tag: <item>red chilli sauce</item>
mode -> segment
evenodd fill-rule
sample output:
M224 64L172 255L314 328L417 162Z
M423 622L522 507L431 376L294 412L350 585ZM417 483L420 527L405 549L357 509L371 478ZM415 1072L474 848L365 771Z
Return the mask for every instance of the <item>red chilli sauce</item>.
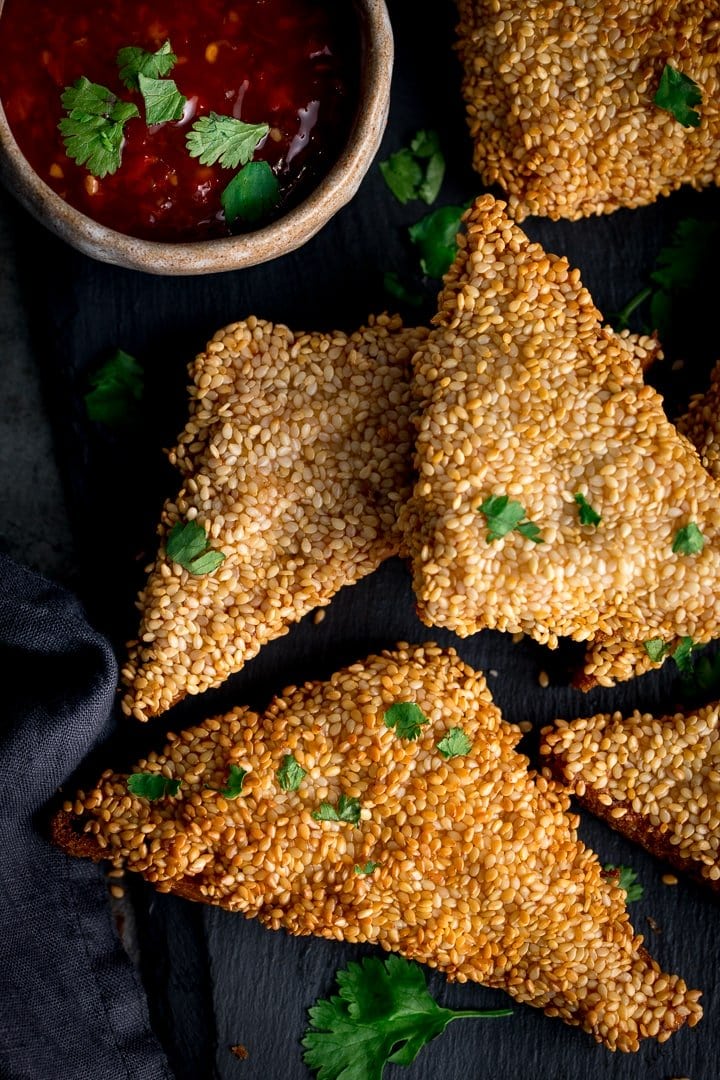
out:
M211 112L270 127L270 133L255 151L254 159L268 161L280 183L280 205L254 228L278 216L303 199L335 163L349 135L357 104L360 66L357 23L350 0L98 0L6 0L0 22L0 95L11 129L25 157L43 180L67 202L104 225L133 236L160 241L188 241L230 235L219 197L237 171L202 165L188 154L185 139L193 121ZM115 174L99 180L67 157L57 125L64 115L61 92L83 76L112 90L120 99L136 103L141 115L126 122L121 166ZM153 53L169 40L178 60L169 75L188 100L182 120L147 127L141 95L122 84L115 59L120 48L135 45Z

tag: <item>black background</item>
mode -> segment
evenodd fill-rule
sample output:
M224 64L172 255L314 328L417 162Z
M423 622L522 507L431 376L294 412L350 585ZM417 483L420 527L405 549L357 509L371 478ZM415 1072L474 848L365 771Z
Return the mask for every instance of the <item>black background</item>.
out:
M218 327L252 313L302 329L353 329L371 313L397 306L383 293L383 271L393 269L410 279L418 263L406 229L427 211L421 202L400 206L387 189L374 165L353 202L301 251L257 269L191 279L158 278L101 265L69 249L17 211L24 234L21 272L77 543L79 570L77 585L94 621L119 645L136 630L133 599L154 546L154 528L163 498L178 484L161 451L172 444L186 416L186 364ZM309 1005L332 991L336 968L369 950L272 933L241 917L156 894L141 882L131 883L142 966L155 1026L179 1080L298 1080L309 1077L299 1046ZM512 1019L458 1022L422 1053L410 1071L388 1066L384 1078L468 1080L588 1080L600 1077L709 1080L719 1075L717 902L686 880L671 888L660 881L666 868L595 820L584 818L581 833L604 861L631 865L645 887L645 897L631 906L632 920L661 964L704 991L705 1020L693 1031L683 1030L662 1047L648 1039L637 1055L611 1054L588 1036L525 1006L516 1006ZM122 723L123 757L162 743L162 735L239 702L260 706L289 683L317 678L398 640L452 642L467 661L483 669L507 720L542 723L608 709L639 707L667 711L681 698L671 667L613 690L583 695L568 689L568 673L578 651L571 645L552 653L528 641L514 646L509 637L489 631L463 641L417 622L407 571L399 560L390 560L373 576L337 595L320 626L307 619L218 690L178 707L148 727ZM389 4L396 38L396 63L390 121L379 159L402 147L421 126L437 128L449 164L439 203L462 203L479 193L459 90L460 72L452 50L454 10L448 2L424 5L394 0ZM601 311L613 312L645 284L657 252L682 216L718 217L718 192L681 192L651 207L575 223L528 220L526 232L578 266ZM137 355L147 371L147 412L136 432L117 436L88 423L82 402L89 376L117 346ZM713 355L713 309L700 298L674 332L674 357L685 362L681 370L666 360L650 377L667 394L669 414L678 413L691 390L704 387ZM443 1005L467 1008L505 1005L505 996L476 985L454 986L428 972L430 986ZM402 311L408 323L433 314L436 283L425 283L425 307ZM240 1042L250 1056L240 1061L228 1049ZM537 738L532 733L521 746L533 757ZM541 669L551 675L549 690L537 684Z

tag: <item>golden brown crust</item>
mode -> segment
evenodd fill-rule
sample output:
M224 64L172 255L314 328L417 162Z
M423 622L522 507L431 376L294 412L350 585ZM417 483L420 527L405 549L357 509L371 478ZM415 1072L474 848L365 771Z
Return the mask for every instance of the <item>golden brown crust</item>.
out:
M125 774L104 773L96 787L66 805L52 827L63 848L97 860L103 852L114 865L140 872L159 889L257 917L268 928L358 942L367 941L441 969L450 979L481 981L580 1026L610 1047L634 1051L642 1037L666 1038L684 1022L693 1025L701 1015L696 997L677 976L663 975L631 928L621 889L604 879L597 858L578 839L567 796L555 785L527 770L528 760L514 751L521 732L503 721L481 676L463 664L452 650L402 646L337 673L327 682L289 688L260 716L242 708L171 737L164 751L138 763L136 769L181 781L176 793L151 801L130 792ZM418 705L426 717L415 739L401 737L384 721L387 708L401 700ZM322 803L340 809L341 798L358 801L349 819L316 815ZM278 772L290 754L303 771L298 785L284 785ZM240 796L223 792L233 764L246 771ZM459 727L468 741L454 756L443 755L444 740ZM377 864L370 874L356 872L367 863Z
M710 385L704 393L697 394L692 397L687 412L677 422L678 430L687 437L696 448L704 466L716 480L720 480L720 362L718 362L711 373Z
M657 857L720 894L720 772L715 769L718 741L718 705L709 705L694 711L680 712L659 719L636 711L629 716L603 714L568 722L559 720L555 727L543 728L540 752L549 774L569 790L581 806Z
M459 0L458 50L464 69L463 89L474 150L474 165L487 184L499 183L509 195L510 214L519 222L530 213L569 219L647 204L688 182L698 188L720 181L720 6L716 0L700 4L690 0L649 3L645 0L601 0L580 4L549 2L518 5L514 0ZM699 84L703 98L699 128L686 128L653 102L663 69L669 63Z

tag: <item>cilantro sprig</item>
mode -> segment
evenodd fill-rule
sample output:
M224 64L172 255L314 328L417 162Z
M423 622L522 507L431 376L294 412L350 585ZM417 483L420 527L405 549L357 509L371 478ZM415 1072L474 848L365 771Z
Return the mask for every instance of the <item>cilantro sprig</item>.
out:
M267 161L252 161L240 170L221 193L221 200L226 220L230 226L238 221L253 223L277 206L280 196L279 181Z
M66 87L61 97L62 105L68 115L60 121L59 126L67 155L78 164L86 167L93 176L100 178L114 174L120 168L124 128L127 121L140 115L136 104L121 101L106 87L92 82L83 76L76 81L72 87Z
M117 55L117 63L121 80L128 89L141 90L140 80L141 76L148 80L159 80L168 75L177 62L177 58L172 49L171 43L168 39L156 52L152 53L140 47L130 46L121 48Z
M429 719L418 705L412 702L395 702L384 712L384 723L387 728L395 730L395 734L400 738L408 740L415 740L419 737L423 725L430 723Z
M249 771L232 763L229 767L228 779L224 787L215 789L220 795L229 800L233 800L239 797L243 791L244 781Z
M471 740L460 726L448 730L446 734L436 745L442 756L447 759L466 755L471 751L473 744Z
M276 772L276 777L282 790L287 791L297 791L306 775L306 771L300 765L293 754L286 754L283 758L282 763Z
M380 864L376 862L368 861L363 865L355 864L354 869L354 873L361 876L368 876L374 873L375 870L379 868Z
M574 500L577 506L579 520L581 525L590 526L598 526L602 520L601 515L595 510L582 493L579 492L574 495Z
M147 125L154 125L182 119L187 102L187 98L180 93L175 82L170 79L161 79L149 78L141 73L138 77L140 90L144 99Z
M191 156L198 159L202 165L212 165L219 163L223 168L232 169L250 162L259 144L269 133L268 123L252 124L213 112L208 115L198 118L193 124L186 138L187 149Z
M645 890L638 880L637 875L629 866L608 864L603 867L602 876L609 880L613 881L626 892L626 902L634 902L642 899Z
M127 789L132 794L153 801L169 795L173 796L178 793L182 782L178 779L170 779L159 773L134 773L127 777Z
M134 357L119 348L110 359L90 377L91 389L84 397L87 414L90 420L114 428L121 428L132 424L136 419L144 392L144 372L142 367Z
M358 963L352 962L336 975L340 995L317 1002L309 1011L310 1024L302 1041L305 1063L316 1072L318 1080L382 1080L385 1064L410 1065L424 1046L443 1032L450 1022L462 1018L493 1018L513 1015L510 1009L456 1011L440 1007L428 992L424 974L420 966L390 954L385 960L370 956Z
M419 250L421 266L424 274L432 278L442 278L454 261L457 250L457 236L461 227L461 219L466 210L464 206L450 205L434 210L409 228L410 238Z
M350 797L345 794L341 794L336 805L324 801L312 814L313 819L320 821L333 821L344 822L356 825L360 822L361 808L360 801L356 798Z
M388 187L402 205L413 199L420 199L429 205L433 203L439 194L445 171L445 160L441 150L438 133L430 130L421 130L415 135L409 147L401 149L379 164L380 171Z
M695 522L689 522L688 524L680 528L676 534L673 541L672 548L673 553L684 555L694 555L699 554L703 550L705 543L705 538Z
M689 675L693 669L692 654L696 646L691 636L682 636L671 652L671 644L658 637L643 641L645 651L652 662L659 664L669 653L675 662L679 672L683 675Z
M166 553L168 558L196 576L201 576L214 572L226 558L226 554L211 547L204 527L195 520L184 522L178 521L170 531L166 544Z
M668 112L683 126L695 128L699 126L701 121L700 113L694 107L702 105L702 92L695 81L669 64L665 64L653 101L655 105Z
M512 531L516 531L534 543L543 543L539 528L535 523L525 520L525 510L521 504L515 500L511 500L507 495L488 496L477 510L485 515L488 528L486 541L490 543L504 537Z

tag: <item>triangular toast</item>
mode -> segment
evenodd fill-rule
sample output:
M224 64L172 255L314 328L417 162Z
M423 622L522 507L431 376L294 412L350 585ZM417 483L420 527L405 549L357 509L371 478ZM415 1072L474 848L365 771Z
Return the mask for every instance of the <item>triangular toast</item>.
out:
M139 871L160 889L257 917L269 928L356 942L370 942L441 969L452 980L484 982L584 1029L611 1048L635 1051L642 1036L664 1039L684 1023L695 1024L702 1013L697 998L677 976L663 974L630 926L622 890L604 877L598 858L578 840L568 797L557 785L527 770L528 760L514 750L521 732L503 721L481 674L471 671L452 650L403 646L344 669L327 681L286 690L261 716L241 708L172 737L161 755L152 754L133 769L179 786L153 800L130 791L127 775L106 771L96 787L67 805L54 820L54 839L67 850ZM386 711L401 703L415 708L412 731ZM238 793L237 769L245 770Z

